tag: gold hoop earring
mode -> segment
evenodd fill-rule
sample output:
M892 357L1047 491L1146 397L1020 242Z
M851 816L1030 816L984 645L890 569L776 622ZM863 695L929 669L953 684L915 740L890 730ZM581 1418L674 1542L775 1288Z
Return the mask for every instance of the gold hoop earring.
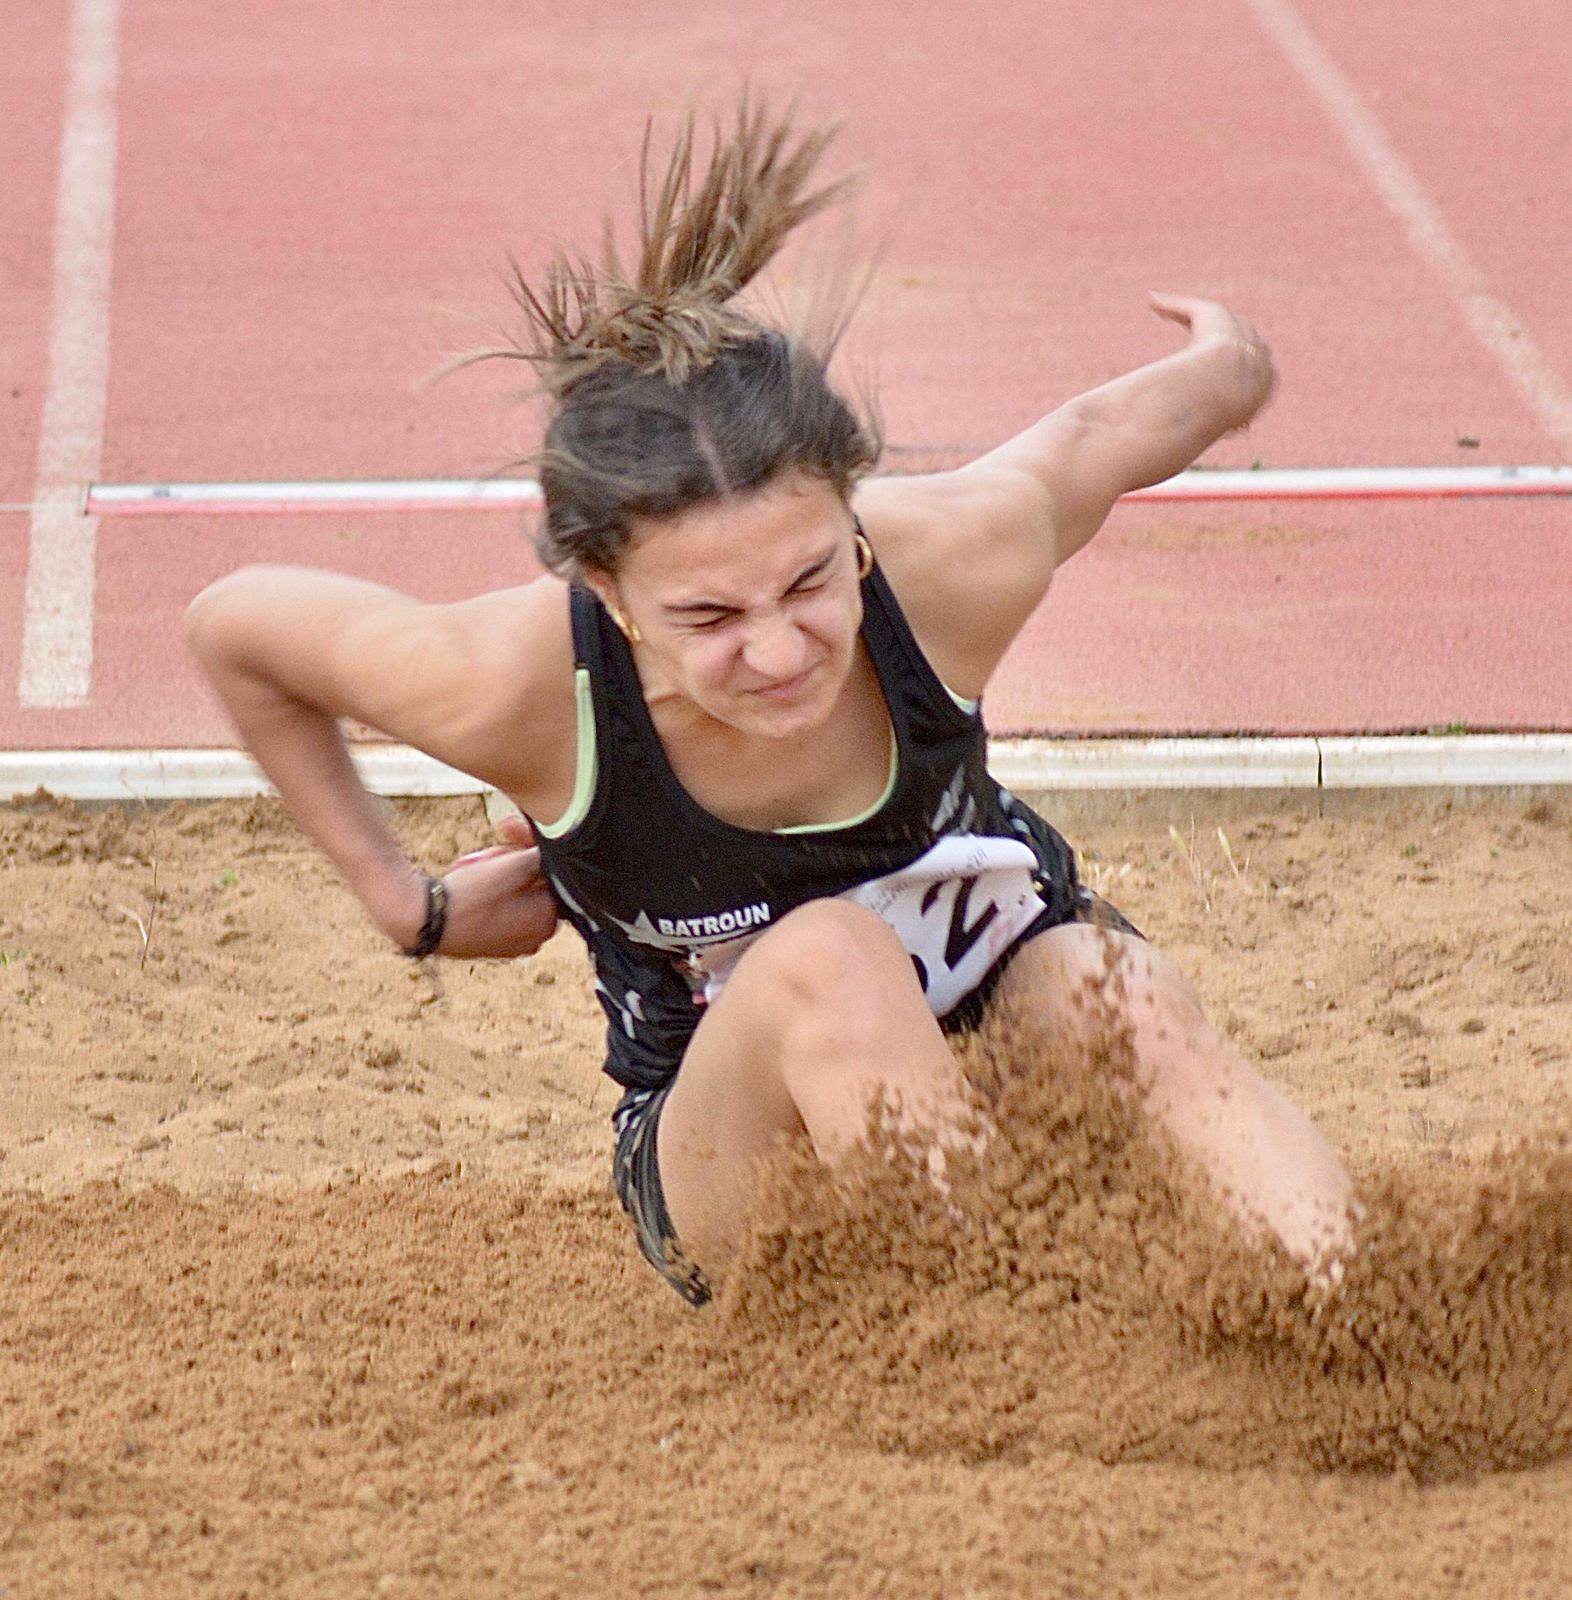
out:
M630 644L636 644L642 642L642 635L636 624L617 606L607 603L607 608L615 624Z
M868 579L874 565L874 555L869 541L860 530L855 537L858 562L857 571L859 581Z

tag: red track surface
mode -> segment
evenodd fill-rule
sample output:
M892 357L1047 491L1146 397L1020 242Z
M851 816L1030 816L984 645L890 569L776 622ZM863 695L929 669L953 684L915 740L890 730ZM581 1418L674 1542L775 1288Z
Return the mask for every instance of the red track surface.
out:
M590 237L603 201L625 198L644 112L672 117L691 95L724 106L743 77L847 121L844 156L868 164L871 230L890 239L851 354L875 379L897 468L914 453L954 458L988 446L1069 395L1173 344L1143 304L1149 286L1225 297L1268 331L1284 378L1279 398L1250 436L1215 451L1215 464L1332 465L1558 461L1565 454L1481 345L1244 0L1192 0L1171 6L1018 0L962 11L939 1L731 6L688 0L651 23L646 9L392 0L372 11L285 0L264 8L124 0L110 402L101 478L111 481L465 475L488 470L529 442L529 421L498 404L517 374L481 371L420 390L417 381L497 322L506 253L537 263L551 239ZM1294 508L1125 508L1064 574L989 697L997 731L1381 731L1457 722L1496 729L1572 728L1572 507L1560 501ZM1300 0L1300 14L1357 87L1489 283L1569 384L1572 135L1564 111L1572 53L1563 0L1512 0L1427 14L1388 1ZM229 742L178 646L178 612L208 578L251 558L301 560L361 572L435 599L518 578L531 562L511 516L109 521L100 528L93 698L77 711L22 711L15 703L28 518L0 513L0 746L20 747ZM0 70L9 159L0 298L5 501L29 499L44 376L66 1L49 0Z

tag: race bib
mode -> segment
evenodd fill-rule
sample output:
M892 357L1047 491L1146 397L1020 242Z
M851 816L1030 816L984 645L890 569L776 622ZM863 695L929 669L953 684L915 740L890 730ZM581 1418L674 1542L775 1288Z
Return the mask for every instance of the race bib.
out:
M1019 839L949 834L911 864L848 890L839 896L872 910L896 933L909 953L934 1016L945 1016L979 985L998 960L1044 909L1034 884L1039 865L1035 852Z
M838 897L869 908L892 929L908 951L932 1013L941 1018L970 994L1043 909L1034 881L1040 865L1034 850L1017 838L953 834L941 838L921 857L904 867L848 889ZM634 922L616 924L630 940L666 954L685 979L696 1002L707 1005L719 995L738 962L772 920L767 902L718 915L679 920L651 918L642 911ZM632 1016L624 1019L631 1034Z

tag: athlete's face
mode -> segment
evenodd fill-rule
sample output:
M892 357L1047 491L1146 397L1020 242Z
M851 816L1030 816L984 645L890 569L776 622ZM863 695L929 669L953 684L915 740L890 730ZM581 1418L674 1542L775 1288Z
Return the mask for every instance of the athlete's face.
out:
M828 717L851 668L862 614L852 513L834 487L805 473L782 474L758 490L639 526L614 582L596 581L594 586L642 636L635 649L647 691L673 690L715 719L749 733L783 738L810 731Z

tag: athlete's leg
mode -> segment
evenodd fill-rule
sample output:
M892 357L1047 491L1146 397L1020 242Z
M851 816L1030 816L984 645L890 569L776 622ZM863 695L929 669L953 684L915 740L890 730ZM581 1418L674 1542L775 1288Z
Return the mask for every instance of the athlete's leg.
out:
M681 1245L705 1268L719 1265L736 1249L752 1200L758 1162L787 1139L806 1134L819 1158L831 1163L865 1134L871 1104L883 1096L902 1124L957 1131L966 1111L955 1059L924 998L909 956L892 931L875 914L848 902L827 899L802 907L762 936L745 954L695 1033L659 1120L657 1153L667 1207Z
M1340 1159L1303 1113L1262 1077L1207 1020L1193 988L1173 962L1142 939L1082 924L1065 924L1033 938L1016 954L997 991L1000 1004L1022 1008L1043 1026L1085 1041L1108 1021L1087 987L1113 1004L1117 1021L1129 1029L1147 1108L1201 1164L1239 1216L1270 1228L1296 1257L1316 1263L1338 1254L1348 1243L1350 1183ZM1110 972L1118 981L1101 983Z

